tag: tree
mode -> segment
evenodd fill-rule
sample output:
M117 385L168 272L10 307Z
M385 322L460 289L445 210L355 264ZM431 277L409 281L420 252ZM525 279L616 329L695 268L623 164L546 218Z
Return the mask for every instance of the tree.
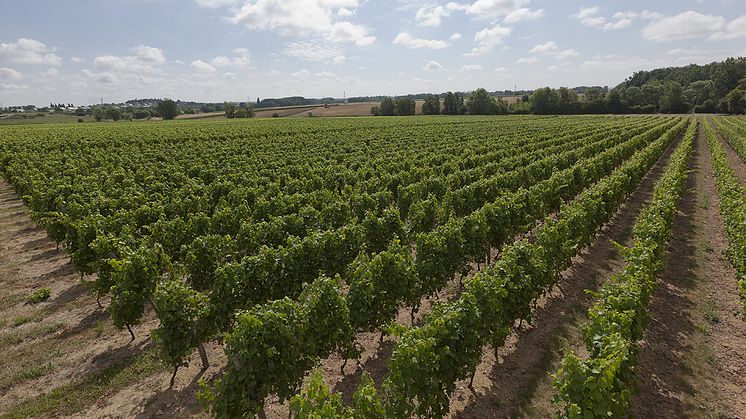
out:
M623 102L621 94L619 89L611 90L607 96L607 102L608 110L613 113L617 114L622 113L626 110L626 104Z
M548 87L544 87L536 90L530 95L530 102L535 114L552 114L557 112L559 97L556 91Z
M178 104L177 106L176 102L170 99L166 99L158 101L156 109L163 119L167 120L171 120L175 118L179 113Z
M743 114L746 110L746 91L740 88L732 89L726 96L727 108L728 113L735 114Z
M466 108L463 97L459 93L448 92L444 99L443 114L448 115L458 115L466 113Z
M226 118L234 118L236 113L237 107L235 104L226 102L223 107L224 107L224 110Z
M379 107L380 115L383 116L391 116L395 115L396 105L393 99L389 97L385 97L381 102Z
M424 102L422 106L422 113L425 115L436 115L440 114L440 99L438 95L427 95Z
M577 113L577 107L579 99L578 95L576 91L565 87L560 87L557 92L558 105L558 113L564 114L568 114Z
M396 102L395 107L395 111L396 115L400 116L404 116L415 115L416 109L416 105L414 100L403 98L399 98Z
M668 81L664 87L664 92L660 100L660 109L662 112L673 113L683 113L687 112L689 108L689 104L684 101L683 94L683 90L680 83L673 81Z
M118 121L122 118L122 114L120 110L117 108L107 108L105 111L105 117L114 121Z
M484 88L479 88L471 93L468 100L467 107L469 114L474 115L493 115L497 114L497 105Z
M94 117L97 122L101 122L105 117L106 113L104 108L100 106L97 106L93 108L92 113Z
M380 116L380 110L379 106L373 106L370 111L370 114L374 116Z

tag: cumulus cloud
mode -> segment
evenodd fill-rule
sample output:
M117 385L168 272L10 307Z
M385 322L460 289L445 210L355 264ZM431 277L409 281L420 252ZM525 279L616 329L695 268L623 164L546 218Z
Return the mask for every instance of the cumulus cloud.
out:
M630 26L635 19L651 20L663 17L659 13L643 10L642 12L628 11L617 12L609 18L599 15L600 9L596 6L591 7L583 7L576 13L570 16L570 18L578 20L582 25L604 30L619 30Z
M531 64L536 63L540 60L536 57L523 57L516 60L516 63L521 64Z
M522 8L530 3L530 0L477 0L472 3L467 4L451 2L446 5L447 10L455 11L456 10L463 11L468 15L473 15L482 18L492 18L506 16L513 12Z
M436 27L440 25L443 18L450 15L450 10L449 10L442 6L422 6L416 13L415 18L418 24L422 26L432 27Z
M723 30L715 33L710 36L710 40L727 40L741 38L746 38L746 15L744 15L735 19L729 23L727 25Z
M2 67L0 70L0 80L11 81L15 81L20 80L24 78L23 74L13 69L6 67Z
M428 71L440 71L444 70L444 68L439 62L435 61L429 61L423 68L423 70Z
M455 33L451 35L450 39L453 40L458 40L462 38L462 35L459 33Z
M547 41L546 43L540 44L535 45L529 52L531 54L536 54L540 55L551 56L559 60L563 60L576 57L580 55L579 52L573 49L569 49L559 50L558 45L553 41Z
M556 43L552 41L548 41L543 44L539 44L534 47L528 52L534 54L553 54L558 48Z
M235 54L231 57L225 56L220 56L213 58L210 62L210 66L217 68L244 68L248 66L251 62L250 55L248 49L244 48L236 48L231 51Z
M483 69L484 68L480 65L468 64L469 65L464 65L457 71L461 72L465 72L478 71Z
M372 45L376 40L365 27L345 20L337 20L337 18L351 16L359 6L360 0L256 0L246 2L239 8L230 10L232 14L228 19L231 23L243 25L251 29L275 31L284 36L303 36L320 35L333 42L352 42L359 46Z
M83 69L81 73L85 78L101 83L106 84L114 84L118 82L118 79L116 75L110 72L102 72L96 73L91 71L87 69Z
M147 62L160 64L166 62L163 52L160 48L150 46L140 45L131 49L135 54L136 57L142 61Z
M306 77L311 74L310 73L307 69L304 68L300 70L292 73L291 72L291 76L298 78Z
M438 49L442 49L448 47L449 45L446 41L438 40L433 40L420 38L416 38L407 32L400 32L397 36L392 43L414 49L424 48L437 50Z
M525 21L531 21L536 20L544 16L544 10L542 9L532 10L528 8L520 8L509 13L504 17L503 23L508 24L512 24Z
M726 19L720 16L706 15L689 10L674 16L664 17L649 24L642 31L643 38L651 41L662 42L705 37L712 35L726 28Z
M17 64L48 65L56 66L61 64L62 59L54 53L54 50L48 47L43 43L34 39L24 38L18 38L16 42L6 43L0 43L0 60Z
M492 27L485 28L476 33L474 39L476 46L469 52L463 55L466 57L475 57L486 53L493 49L494 47L503 43L512 33L512 29L498 24Z
M197 60L192 62L190 64L193 69L199 73L207 74L216 73L217 71L214 66L208 63L201 60Z

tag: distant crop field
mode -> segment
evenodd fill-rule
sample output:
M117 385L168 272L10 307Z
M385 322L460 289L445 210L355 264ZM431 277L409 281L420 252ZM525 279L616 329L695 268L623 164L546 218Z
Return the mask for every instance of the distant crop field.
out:
M737 372L744 369L746 294L746 118L647 115L643 116L464 116L344 118L219 119L0 127L0 340L0 412L9 417L105 416L246 417L303 417L304 408L321 404L330 417L472 417L550 417L558 411L645 412L661 400L652 389L631 397L633 387L653 388L660 376L685 374L675 359L704 374L716 367L698 352L710 347ZM313 108L315 116L357 115L371 103ZM737 410L745 386L726 393ZM677 348L677 355L657 350L660 346Z

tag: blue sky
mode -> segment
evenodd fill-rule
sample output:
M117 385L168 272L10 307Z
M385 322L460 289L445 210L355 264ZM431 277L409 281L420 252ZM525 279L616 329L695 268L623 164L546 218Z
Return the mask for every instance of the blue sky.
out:
M490 90L530 89L542 86L616 85L635 70L720 60L729 56L746 55L746 4L743 0L617 1L485 0L435 1L381 0L39 0L35 1L5 1L0 14L0 102L5 106L29 103L70 102L78 104L121 101L133 98L164 97L203 101L239 100L296 95L311 97L395 94L486 88Z

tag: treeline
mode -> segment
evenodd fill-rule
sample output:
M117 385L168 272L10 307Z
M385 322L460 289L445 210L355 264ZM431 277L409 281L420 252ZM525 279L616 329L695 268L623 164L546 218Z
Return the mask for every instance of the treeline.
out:
M481 88L470 93L466 101L463 93L446 92L441 99L441 95L433 94L423 95L424 102L422 106L421 113L425 115L462 115L466 114L477 115L494 115L511 113L511 109L501 97L492 97L485 89ZM395 99L390 97L384 97L379 106L371 107L371 114L375 116L399 116L416 115L416 100L406 97L399 97Z

